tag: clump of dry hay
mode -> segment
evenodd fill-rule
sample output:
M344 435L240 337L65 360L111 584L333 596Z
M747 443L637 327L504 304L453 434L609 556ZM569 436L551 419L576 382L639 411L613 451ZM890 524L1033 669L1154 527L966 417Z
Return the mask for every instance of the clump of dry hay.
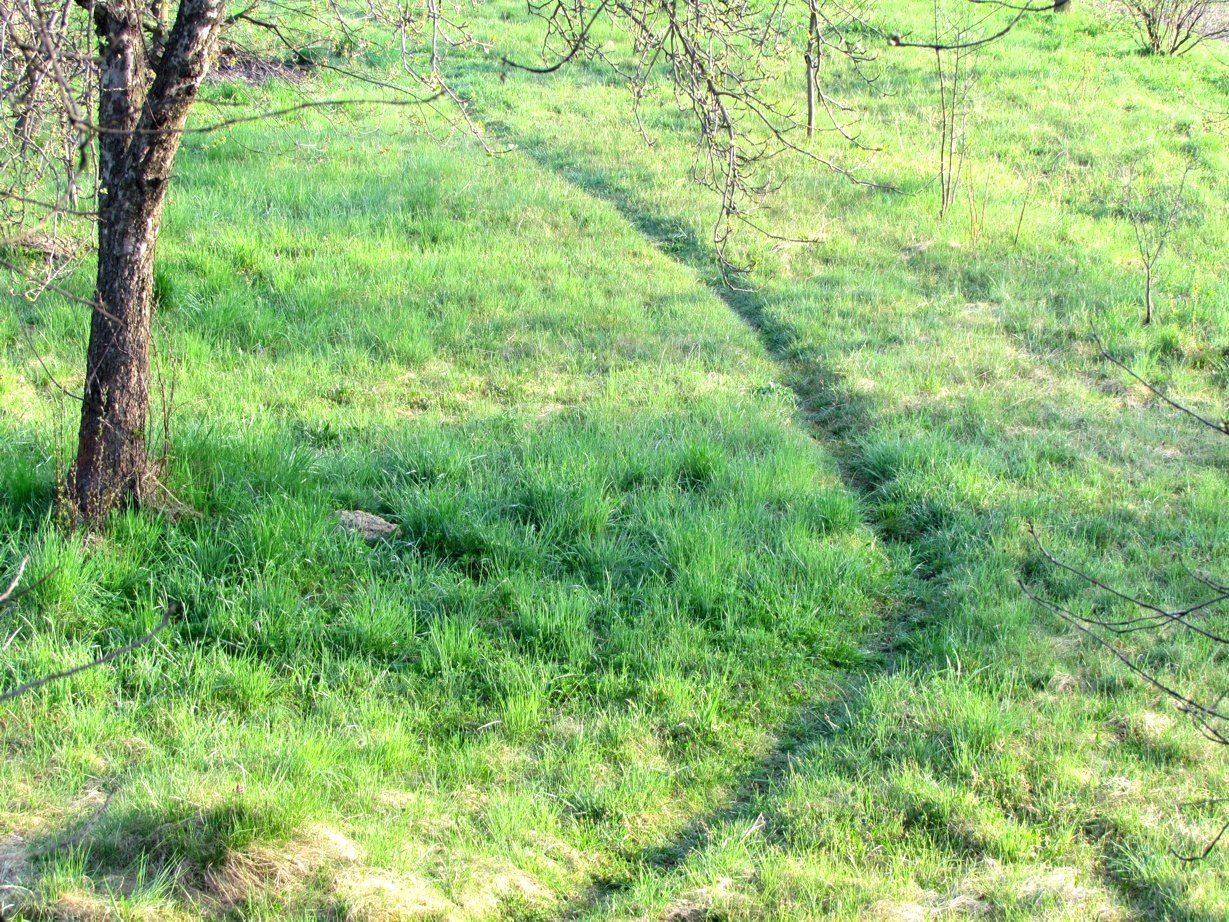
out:
M717 880L712 884L689 892L667 907L663 919L667 922L702 922L711 918L724 918L726 914L746 903L746 898L737 891L735 882L732 878L724 877Z
M61 894L49 906L40 906L35 918L49 922L114 922L119 919L129 922L185 922L198 917L177 911L164 901L145 905L124 905L121 911L113 898L89 890L73 890Z
M934 916L931 908L921 903L879 900L870 907L869 918L873 922L926 922Z
M352 841L341 833L323 826L312 828L303 836L283 846L258 846L229 854L222 866L206 873L206 890L227 908L241 905L256 896L267 895L290 896L330 864L353 864L360 859L360 851Z
M954 892L944 895L931 891L922 891L902 900L881 899L869 907L868 918L877 922L930 922L934 920L996 917L1003 902L1039 909L1043 904L1049 903L1069 908L1080 907L1084 918L1113 919L1112 908L1102 902L1103 894L1094 888L1080 885L1078 881L1079 872L1075 867L1036 868L1033 873L1010 873L997 862L987 858L985 866L965 879Z
M290 842L279 846L262 845L231 853L221 867L206 874L206 898L224 912L232 911L256 899L273 899L285 905L302 898L314 881L317 899L323 891L348 922L431 922L463 918L458 908L427 880L386 870L361 867L362 854L358 846L341 832L318 825Z
M490 867L476 871L471 877L481 882L480 887L459 899L466 918L487 918L496 914L502 904L512 902L528 906L545 906L555 901L553 892L528 873L518 868L509 866L504 868Z
M459 918L457 907L430 883L420 878L386 872L373 872L352 868L340 875L335 882L336 893L346 912L345 919L349 922L448 922Z
M26 850L25 842L21 836L14 834L0 840L0 918L4 918L7 913L16 909L22 903L27 892L27 886L33 879L33 867Z
M108 903L95 894L87 892L69 892L61 895L49 909L51 917L58 922L101 922L108 917Z

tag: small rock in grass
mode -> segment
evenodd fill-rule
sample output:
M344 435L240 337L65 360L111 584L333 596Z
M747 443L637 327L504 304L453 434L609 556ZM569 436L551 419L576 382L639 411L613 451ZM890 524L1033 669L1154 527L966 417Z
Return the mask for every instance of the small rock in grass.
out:
M339 526L343 531L361 536L369 544L395 536L400 530L399 526L379 516L359 510L339 511Z

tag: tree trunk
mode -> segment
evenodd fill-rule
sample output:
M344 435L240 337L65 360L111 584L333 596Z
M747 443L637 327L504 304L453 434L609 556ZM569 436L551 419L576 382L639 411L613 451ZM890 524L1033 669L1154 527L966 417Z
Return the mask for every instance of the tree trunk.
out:
M1154 310L1153 287L1153 272L1151 262L1145 266L1145 316L1143 322L1144 325L1148 325L1152 322Z
M139 504L147 472L145 439L149 400L149 356L152 313L153 262L163 196L162 191L121 188L108 196L113 202L100 213L96 300L101 308L93 313L87 357L87 369L77 457L70 480L78 519L88 522L100 521L112 507Z
M220 23L222 0L183 0L159 60L150 63L145 57L141 5L131 0L118 0L94 6L95 27L99 38L101 65L99 89L99 248L95 299L97 306L92 318L77 458L69 475L68 498L76 521L97 526L113 508L139 504L148 473L145 436L149 405L149 367L154 256L167 186L186 120L205 74ZM146 89L150 64L156 76Z
M810 0L809 5L810 12L808 26L808 34L805 55L807 105L806 134L808 138L814 137L816 118L818 77L819 31L817 0Z

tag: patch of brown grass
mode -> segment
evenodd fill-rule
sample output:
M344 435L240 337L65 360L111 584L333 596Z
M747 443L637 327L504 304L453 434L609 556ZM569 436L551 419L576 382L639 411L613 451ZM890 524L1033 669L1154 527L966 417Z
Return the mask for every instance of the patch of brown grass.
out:
M28 856L23 838L14 834L0 840L0 918L17 907L23 901L27 886L33 881L33 868Z
M511 866L503 868L489 868L475 872L471 878L480 884L459 900L467 918L490 918L506 903L525 906L544 907L554 902L554 893L530 874L520 869Z
M352 868L342 873L335 881L335 892L344 908L346 922L442 922L458 918L457 907L429 882L420 878L388 872Z
M206 892L226 909L239 906L258 896L274 896L288 901L311 879L329 865L342 865L357 862L361 857L358 847L341 833L323 826L316 826L299 838L283 846L259 846L230 854L220 868L208 872L206 876Z

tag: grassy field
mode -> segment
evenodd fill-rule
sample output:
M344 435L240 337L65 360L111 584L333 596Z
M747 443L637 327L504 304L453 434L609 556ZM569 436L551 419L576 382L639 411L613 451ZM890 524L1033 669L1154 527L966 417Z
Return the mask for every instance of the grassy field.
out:
M1106 603L1044 563L1026 524L1067 560L1164 602L1203 594L1189 567L1219 568L1229 534L1225 449L1096 356L1094 331L1135 369L1216 416L1229 378L1229 145L1214 113L1229 109L1229 50L1207 46L1178 61L1136 55L1132 36L1079 9L1031 20L979 56L963 190L945 221L937 213L933 57L884 49L873 93L838 69L831 78L857 105L866 154L821 135L816 146L897 192L869 188L796 164L764 217L812 246L740 234L735 254L754 266L746 291L724 287L708 241L714 203L688 182L688 125L659 100L646 107L649 148L629 121L626 91L584 65L547 77L500 71L496 54L447 62L501 156L458 134L437 140L393 109L334 109L187 139L160 246L158 368L175 389L165 501L90 538L56 527L53 495L76 420L56 388L81 386L84 322L79 306L10 296L0 327L0 571L31 554L31 575L53 575L0 618L2 687L119 646L155 624L168 597L185 606L171 629L132 657L0 707L0 857L9 867L0 896L31 919L883 919L1223 919L1229 912L1229 861L1222 850L1191 866L1173 854L1201 849L1223 822L1224 759L1156 693L1024 596L1018 582L1080 609ZM1189 206L1162 265L1156 322L1145 328L1134 234L1121 203L1125 170L1164 196L1190 159ZM1222 687L1225 654L1181 636L1137 639L1148 663L1197 691ZM473 13L503 53L532 55L536 26L503 0ZM396 539L370 547L336 528L341 509L375 511L402 527ZM256 107L297 96L293 87L218 83L209 92ZM888 32L923 27L925 3L880 13Z

